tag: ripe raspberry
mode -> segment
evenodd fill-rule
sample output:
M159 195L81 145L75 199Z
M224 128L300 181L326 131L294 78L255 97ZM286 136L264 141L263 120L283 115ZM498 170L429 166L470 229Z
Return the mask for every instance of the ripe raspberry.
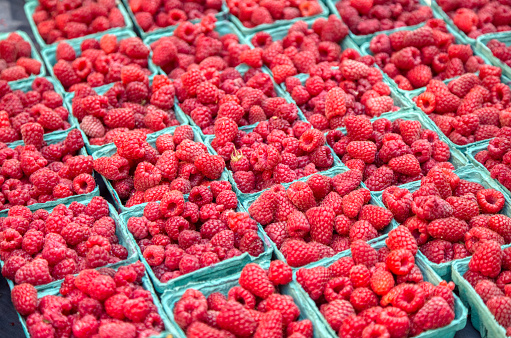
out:
M428 330L446 326L453 320L455 316L454 312L443 298L439 297L434 297L429 300L426 303L417 313L413 318L411 334L416 335Z
M372 191L378 191L383 190L393 184L394 180L394 175L393 170L386 166L383 166L379 168L367 179L364 182L368 189Z
M228 301L224 306L220 312L217 317L217 322L220 327L232 333L239 335L250 335L256 330L257 324L250 314L247 309L243 308L241 304L232 301Z
M361 240L357 240L352 242L350 247L351 249L353 260L355 264L362 264L370 268L377 263L377 251L368 244Z
M314 194L312 190L306 183L298 181L290 185L286 192L289 198L294 205L300 210L305 211L311 208L316 206L316 202L314 196Z
M391 272L397 275L405 275L410 272L414 265L415 260L413 254L409 250L403 249L397 249L399 250L394 250L390 252L386 259L386 263Z
M37 308L37 291L32 284L25 284L15 285L11 292L11 299L13 303L15 309L22 315L27 316L34 312Z
M255 295L264 299L265 299L271 294L275 291L274 288L265 271L256 264L249 264L244 267L240 276L239 281L240 285L251 292Z
M326 245L330 244L332 239L335 213L332 209L323 207L315 207L307 210L306 213L307 218L310 225L310 230L311 238L315 241Z
M469 229L467 223L461 220L454 217L448 217L450 218L437 219L428 224L427 228L428 232L432 237L449 241L454 243L459 241L463 239L464 235Z
M282 253L285 255L287 263L292 267L298 267L303 266L316 261L319 259L319 253L316 247L309 245L303 241L297 240L290 240L286 242L286 247L282 246L281 249Z
M478 272L482 275L486 277L495 278L499 274L501 270L502 252L498 243L493 241L487 241L480 244L476 250L469 263L469 269L474 272Z
M337 332L341 327L344 321L351 316L355 316L355 310L350 302L345 300L336 300L322 306L320 309L321 314L325 317L326 320L333 330Z

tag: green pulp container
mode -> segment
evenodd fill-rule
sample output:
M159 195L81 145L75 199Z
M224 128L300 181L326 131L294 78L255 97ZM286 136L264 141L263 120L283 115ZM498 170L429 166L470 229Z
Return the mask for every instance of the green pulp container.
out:
M505 199L505 203L504 207L499 213L511 217L511 197L498 186L495 181L485 174L471 165L469 165L459 170L454 171L461 179L478 183L482 185L487 189L494 189L502 192ZM447 281L452 281L451 270L452 265L459 260L454 260L444 263L437 264L432 262L419 250L417 256L423 260L443 279ZM420 182L412 182L408 188L410 192L416 191L420 186Z
M360 46L369 41L375 36L381 34L390 34L402 30L414 29L422 26L424 23L419 24L410 26L401 27L389 30L380 31L372 34L364 35L357 35L349 31L349 36ZM326 3L331 13L341 18L340 14L336 7L335 4L341 0L336 1L330 0L325 0ZM419 0L419 3L424 6L429 6L428 2L424 0Z
M83 40L83 39L100 37L105 34L116 34L122 31L127 30L133 30L133 25L130 18L121 2L117 2L117 6L121 13L124 19L125 26L106 30L106 31L96 33L88 35L73 39L69 39L65 41L78 40ZM40 47L44 48L50 45L56 44L59 42L55 42L52 44L47 44L41 36L34 21L32 16L39 5L39 2L36 0L25 3L24 9L26 16L35 38Z
M116 235L119 239L119 243L127 249L128 253L128 258L116 263L106 265L105 267L116 269L121 266L128 265L134 263L138 260L138 254L134 244L130 241L129 236L122 224L121 218L113 206L108 202L109 212L110 212L109 216L115 221L116 227ZM51 282L47 284L36 286L34 287L40 292L51 292L58 289L63 280L64 279ZM77 201L78 203L86 204L91 201L92 197L85 197ZM58 205L48 206L45 205L36 209L43 209L50 212ZM62 199L60 204L63 204L68 207L74 201ZM15 285L13 280L6 279L11 290ZM0 264L3 268L4 262L0 260ZM8 214L4 214L0 217L6 217ZM96 269L103 268L100 267Z
M342 257L346 250L340 253L336 253L333 257L323 258L317 261L301 267L293 267L292 269L295 271L301 268L305 268L318 265L323 265L327 261L331 259L338 258ZM332 178L336 175L351 170L344 166L335 167L325 172L319 173ZM248 198L243 200L243 206L247 212L249 208L262 193L264 191L269 190L267 189L259 192ZM287 261L281 251L277 248L276 244L269 238L268 239L271 244L276 258L285 262ZM369 204L375 205L386 208L381 201L381 197L371 192L371 199ZM397 226L397 223L393 218L391 222L383 231L383 236L385 235ZM375 243L380 240L381 236L380 236L368 241L368 243ZM305 177L296 181L306 182L309 177ZM284 183L283 185L286 189L293 183ZM260 224L258 224L261 230L264 231L264 227ZM360 188L365 188L362 184Z
M51 76L55 79L57 84L63 93L64 92L67 96L71 95L71 92L66 92L64 88L60 82L55 75L53 69L54 65L57 63L56 56L56 50L59 43L55 43L43 49L41 53L45 64L48 69ZM81 38L79 39L68 40L64 42L66 42L73 48L76 53L77 58L81 56L81 43L85 39ZM126 31L121 31L114 34L117 38L118 42L125 39L138 36L134 32L125 30ZM148 55L148 68L152 75L157 75L158 69L152 62L151 58ZM99 41L101 37L111 33L106 33L99 36L88 37ZM104 87L108 86L109 89L111 84L110 84L106 84L96 88L99 92Z
M96 181L96 186L94 190L88 194L76 195L43 203L37 203L27 206L32 211L42 208L49 208L53 209L56 205L61 204L70 203L73 201L78 201L100 195L99 187ZM64 141L68 134L72 129L67 130L69 131L60 131L49 134L44 134L44 141L48 144L52 144ZM88 155L88 154L84 146L78 153L78 155ZM0 218L7 214L8 210L2 210L0 213ZM14 149L19 144L11 143L9 147ZM92 175L95 179L96 177L93 171ZM82 133L82 137L84 136Z
M156 276L149 265L134 238L127 227L128 221L131 217L139 217L143 216L144 209L145 205L141 204L133 207L128 211L121 214L120 216L122 223L123 230L128 234L129 239L136 249L157 292L161 294L168 290L173 292L178 289L187 289L203 283L209 280L223 277L240 272L244 265L251 263L259 263L257 264L269 263L272 255L272 248L269 239L259 229L258 234L262 240L264 245L264 252L257 257L254 257L245 252L241 255L220 262L210 266L204 267L190 273L180 276L165 283L161 282ZM242 212L246 211L241 207L241 203L238 200L238 206L237 211ZM189 199L185 196L185 200Z
M226 277L220 278L213 277L208 281L198 283L188 288L183 288L173 291L167 291L163 294L162 299L163 308L172 322L175 322L173 310L176 304L187 289L192 288L203 293L206 297L215 292L219 292L226 296L229 290L233 287L239 286L238 280L241 274L240 272ZM292 297L294 302L300 310L300 315L298 320L309 319L313 324L313 338L320 338L329 337L328 333L320 321L320 315L312 301L295 280L288 284L280 286L280 293ZM186 338L186 334L182 329L178 327L177 332L174 338ZM268 262L259 264L263 269L268 269L269 265Z
M461 330L465 327L468 313L466 308L458 297L454 293L454 307L455 317L451 323L444 327L424 332L417 336L417 338L435 338L439 337L446 338L454 338L456 332ZM436 285L440 283L442 279L420 256L416 255L415 258L415 263L419 268L423 274L424 280ZM339 258L349 256L351 255L351 250L346 250L340 256L335 256L319 263L313 264L309 267L324 266L328 267L338 260ZM337 337L337 334L332 329L324 317L320 314L319 314L321 321L320 325L326 328L328 332L328 337ZM377 250L384 246L385 246L386 235L385 237L376 242L370 245ZM320 311L316 308L318 312Z
M482 338L487 338L506 337L506 329L501 326L496 320L485 304L482 299L468 281L462 276L468 271L468 267L471 257L467 257L453 263L452 270L452 278L458 288L460 297L464 304L469 308L471 316L471 322L474 328L480 332ZM510 247L508 245L504 247Z
M20 84L24 82L31 82L37 77L46 76L46 71L43 60L40 55L30 37L26 33L22 31L17 30L13 32L20 35L24 40L30 44L31 48L31 58L41 62L40 73L36 75L31 75L27 78L22 79L14 81L10 81L8 82L10 86L16 85ZM0 40L5 40L12 32L6 33L0 33Z
M485 56L493 65L498 67L502 69L502 74L508 78L511 78L511 67L509 66L493 55L492 51L487 47L487 44L490 40L495 39L501 42L505 43L505 45L509 47L511 44L511 31L506 32L492 33L483 35L478 38L475 46L476 50Z
M329 13L329 9L324 5L322 1L318 0L318 4L322 7L322 12L316 15L307 17L300 17L289 20L277 20L270 24L262 24L252 28L248 28L244 26L240 20L235 16L229 13L229 20L234 23L239 30L246 36L253 34L260 31L266 31L283 26L290 25L298 21L304 21L308 23L312 23L317 19L322 17L324 18L328 17Z

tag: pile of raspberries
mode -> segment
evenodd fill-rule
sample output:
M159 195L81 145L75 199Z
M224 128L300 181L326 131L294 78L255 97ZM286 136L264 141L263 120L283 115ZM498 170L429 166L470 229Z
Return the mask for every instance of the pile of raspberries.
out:
M482 65L479 70L479 75L471 74L466 74L446 84L438 80L433 80L426 86L426 91L413 99L417 106L431 118L442 132L456 145L465 145L494 137L500 133L501 129L511 125L511 88L506 84L501 82L502 68L488 65Z
M467 44L455 44L455 37L447 31L446 23L440 19L432 19L427 21L425 26L411 31L403 30L388 35L382 34L375 36L370 43L370 50L373 54L377 63L389 77L393 79L400 89L408 91L426 86L432 79L439 80L444 80L460 76L466 73L476 73L484 62L481 57L473 55L472 47Z
M172 79L178 80L181 76L192 65L198 65L200 69L206 70L210 73L223 70L228 67L236 67L241 63L239 59L242 51L251 49L248 45L240 44L238 36L234 33L228 33L222 36L218 32L214 30L216 19L212 16L206 16L201 22L194 24L188 21L180 23L170 36L164 36L150 44L153 53L152 58L152 62L161 68Z
M346 49L343 53L345 58L335 70L329 63L319 64L315 70L311 69L310 77L306 79L304 85L297 77L288 77L285 81L286 88L295 102L300 108L310 123L316 128L324 131L344 127L344 119L351 115L365 115L371 118L379 116L384 113L398 111L399 107L394 105L389 86L383 82L383 74L376 68L360 62L368 56L360 57L354 49ZM360 60L356 61L350 57Z
M339 129L331 131L326 136L327 141L348 168L362 172L364 183L370 191L380 191L392 185L398 185L422 179L433 167L440 166L455 169L449 161L451 155L448 144L440 140L436 131L424 129L419 121L398 119L392 122L384 117L373 122L364 116L347 116L344 121L346 129L346 135Z
M165 329L163 321L153 300L153 294L142 286L142 279L146 273L141 261L130 265L121 267L116 271L110 268L104 268L97 270L86 269L76 276L67 275L57 295L47 295L38 299L37 291L31 284L23 284L15 286L11 292L11 298L15 308L20 314L26 317L26 323L28 331L31 337L64 337L68 336L79 337L149 337L158 334Z
M270 121L262 121L250 132L239 130L237 125L230 117L224 117L216 120L214 130L215 136L210 144L226 162L227 168L232 171L234 180L239 190L243 193L251 193L266 189L276 184L292 182L298 179L334 167L334 157L331 150L326 144L326 138L320 130L310 128L309 123L298 121L291 127L287 121L282 119L270 119Z
M151 75L148 69L148 57L150 53L149 47L145 45L139 37L131 37L118 41L115 35L108 34L103 36L99 40L93 39L86 39L81 44L81 54L77 56L76 52L70 44L66 42L60 42L57 47L55 56L57 61L53 68L54 75L62 84L67 91L74 91L74 85L81 83L86 83L93 87L97 87L106 84L121 81L121 70L124 66L131 65L139 65L147 75Z
M414 337L424 332L449 325L455 317L454 307L455 299L453 293L454 283L442 281L436 286L425 280L420 268L415 264L415 255L417 251L417 244L410 233L403 234L396 230L392 230L385 242L386 245L377 250L362 240L357 240L351 244L351 256L342 257L328 267L320 266L308 269L302 268L296 272L296 280L316 303L321 313L333 330L341 337Z
M478 247L470 260L467 271L463 276L471 285L486 305L488 309L495 319L506 331L506 336L511 336L511 320L509 313L511 310L511 248L501 249L501 244L493 240L488 240L481 243Z
M201 69L197 67L191 67L188 71L181 76L180 80L173 81L176 89L176 95L180 103L181 108L206 135L214 133L215 121L221 118L230 118L239 126L244 126L277 118L291 124L298 120L298 109L294 104L288 103L284 97L278 97L271 76L260 69L250 68L242 75L236 68L228 68L221 72L211 69Z
M9 81L14 81L26 78L32 75L36 75L40 74L41 66L42 66L40 61L31 58L32 54L31 46L29 42L24 40L20 35L15 32L9 34L7 38L0 41L0 80Z
M173 135L169 133L158 136L154 142L147 143L145 133L138 131L134 131L117 134L113 140L116 147L116 153L111 156L100 157L94 160L93 165L95 170L111 183L123 203L127 208L142 203L161 200L168 192L176 190L184 194L190 193L192 188L201 185L210 180L218 180L226 166L222 156L209 154L207 148L203 143L194 141L194 132L190 126L180 126L175 129Z
M437 167L433 169L422 179L420 187L413 192L393 186L386 189L383 193L382 198L383 202L393 214L395 219L402 224L395 230L395 235L404 233L413 235L421 252L433 263L440 264L467 257L473 254L484 241L493 240L502 245L511 243L511 218L502 214L498 214L503 208L506 202L503 194L495 189L487 189L478 183L461 179L451 170Z
M108 30L113 28L124 27L126 26L123 15L119 9L115 0L66 1L41 0L32 15L32 18L42 39L48 44L67 39L72 39Z
M31 90L24 92L20 90L13 91L8 83L4 80L0 80L0 142L9 143L22 139L28 144L32 144L30 138L37 129L37 135L70 128L70 123L68 122L69 112L63 105L63 100L62 96L54 91L54 87L45 77L35 78L31 85ZM31 127L24 126L31 123ZM27 132L30 128L34 132Z
M511 67L511 46L506 46L506 44L495 39L491 39L487 44L487 47L490 49L494 56L500 60L508 66Z
M265 251L263 243L257 232L257 222L251 218L247 212L236 212L238 200L228 181L212 181L209 186L203 185L192 187L187 202L180 191L173 190L165 194L160 202L149 202L144 208L143 217L132 217L128 220L127 227L137 242L145 260L152 268L155 275L162 283L197 270L240 255L245 252L256 258Z
M230 14L238 18L244 27L249 28L254 28L263 24L271 24L279 20L290 20L301 17L311 17L323 13L323 9L317 0L310 0L298 1L294 0L287 2L271 0L227 0L226 3L229 9Z
M437 3L452 20L457 27L471 38L475 39L481 35L491 33L511 30L511 2L504 0L474 1L466 2L454 0L438 0Z
M86 204L73 202L67 207L62 204L58 205L50 213L44 209L39 209L33 212L23 206L13 206L8 212L7 217L0 219L2 227L0 246L0 257L5 264L2 269L2 275L18 284L27 283L33 285L43 285L53 281L62 279L69 274L75 274L83 270L100 267L127 259L128 253L126 248L119 244L119 240L116 235L116 223L110 216L108 204L104 198L98 196L93 198Z
M208 15L214 15L218 13L222 10L222 0L203 0L191 2L180 0L129 0L128 4L135 17L135 19L140 27L145 32L150 32L158 29L176 25L182 22L186 22L190 20L200 19Z
M116 135L134 130L144 134L148 134L159 131L168 127L179 125L174 110L174 104L175 88L170 79L163 75L154 76L151 85L145 72L137 66L122 66L121 75L121 81L116 83L102 95L98 95L88 84L79 84L76 89L72 103L73 114L78 120L80 127L88 138L91 145L103 145L114 142Z
M289 284L292 280L292 269L281 261L271 261L268 271L254 263L248 264L243 269L238 280L239 286L231 287L226 295L219 292L214 292L206 296L200 291L192 289L186 290L174 307L173 312L175 321L186 334L187 338L216 337L280 337L285 336L291 338L312 338L313 332L313 325L310 319L299 320L300 310L292 297L279 292L279 286Z
M312 69L316 69L317 63L329 62L333 63L339 61L342 55L339 43L348 35L348 30L345 24L336 15L330 15L328 19L323 18L319 18L310 26L304 21L297 21L290 27L286 36L281 40L274 41L271 35L264 31L258 32L252 37L251 42L255 48L241 52L240 60L250 66L256 68L262 67L263 64L270 68L277 83L281 83L285 81L287 77L293 76L299 73L309 73ZM335 66L332 63L330 67Z
M21 127L21 131L24 136L25 145L12 148L7 147L4 143L0 143L0 209L8 209L17 205L29 205L57 200L75 195L88 194L95 189L96 185L93 175L93 163L92 156L77 155L84 145L81 132L76 129L71 130L63 141L57 143L47 144L43 139L43 129L38 123L27 123Z
M421 5L419 0L404 1L394 0L340 0L334 4L342 19L348 26L351 32L356 35L369 35L381 31L393 29L401 27L416 25L434 17L430 7Z
M286 189L281 185L277 185L263 192L250 206L248 210L252 218L265 227L266 233L286 258L288 264L293 267L300 267L327 257L333 256L337 253L349 249L349 244L357 240L368 241L378 237L381 233L392 221L393 215L389 210L376 205L368 204L372 198L369 189L358 189L362 179L362 173L357 170L351 170L332 177L317 174L312 176L306 182L300 181L294 182Z
M505 187L509 190L511 190L511 127L504 127L495 135L496 137L490 141L486 149L481 151L474 155L475 160L482 164L490 173L492 178L497 180ZM506 114L511 115L511 110L507 110Z

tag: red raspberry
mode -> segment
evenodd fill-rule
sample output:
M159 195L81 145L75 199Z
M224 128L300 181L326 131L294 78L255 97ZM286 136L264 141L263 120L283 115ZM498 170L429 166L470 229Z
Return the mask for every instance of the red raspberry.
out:
M32 284L25 284L15 285L11 292L11 299L13 303L15 309L22 315L27 316L34 312L37 308L37 291Z
M387 238L385 242L388 248L391 250L405 249L410 251L414 255L416 254L418 249L416 241L412 234L407 227L403 226L398 226L397 228L390 231Z
M335 300L335 301L323 305L320 309L321 314L325 317L326 320L333 330L337 332L341 327L346 319L351 316L355 316L355 310L350 302L345 300Z
M338 88L333 88L328 91L326 98L325 105L325 116L329 119L338 116L344 116L346 112L345 93L342 89Z
M364 141L369 139L373 132L373 127L370 120L363 116L347 116L344 120L348 137L353 141Z
M439 297L433 297L421 308L413 318L411 327L412 327L410 334L415 335L419 334L422 332L433 329L446 326L453 320L455 316L454 312L443 298Z
M335 175L332 181L334 189L339 195L344 196L353 190L359 187L360 183L362 180L362 173L357 170L350 170L341 174Z
M274 288L265 272L256 264L247 264L243 269L239 281L240 285L251 292L255 295L264 299L265 299L271 294L275 291Z
M377 251L368 244L361 240L357 240L352 242L350 247L351 249L353 259L356 264L361 264L365 265L369 268L373 266L377 263Z
M495 278L499 274L501 270L502 252L498 243L493 241L487 241L480 244L477 248L469 263L469 269L474 272L478 272L482 275L486 277Z
M386 166L383 166L379 168L367 179L364 182L368 189L372 191L378 191L383 190L393 184L394 180L394 175L393 170Z
M509 314L511 310L511 298L503 296L499 296L501 297L496 297L491 299L487 302L487 306L490 311L494 316L498 323L504 327L509 327L511 324L509 318Z
M448 217L450 218L437 219L428 224L427 228L428 232L432 237L446 240L452 242L457 242L463 238L465 233L469 230L467 223L461 220L454 217Z
M203 155L198 156L195 161L195 165L200 172L209 179L214 180L219 179L225 167L225 163L222 157L218 155L201 154Z
M330 277L330 274L327 268L323 267L314 267L316 268L307 269L303 268L298 270L296 274L297 282L300 284L313 300L317 300L322 296L327 284Z
M319 253L316 247L309 245L303 241L295 240L290 240L286 242L286 247L282 246L281 250L285 256L288 264L292 267L298 267L303 266L316 261L319 259Z
M399 249L390 252L386 259L386 263L391 272L397 275L404 275L410 272L414 265L415 260L413 254L409 250L403 249Z
M367 287L370 283L371 273L368 268L364 265L355 265L350 271L350 280L353 285L354 288Z
M241 304L232 301L228 301L224 306L220 312L217 317L217 322L220 327L232 333L239 335L250 335L256 330L257 324L250 314L247 309L243 308Z
M310 225L310 230L311 238L317 242L327 245L331 242L332 238L335 214L333 210L329 208L321 207L314 207L307 210L306 214L308 221Z
M294 205L300 210L305 211L311 208L316 206L316 203L312 189L304 182L295 182L289 186L286 192L289 198Z
M41 285L49 283L52 279L50 275L47 261L43 259L36 259L28 263L17 270L15 277L16 284L28 283L34 285Z

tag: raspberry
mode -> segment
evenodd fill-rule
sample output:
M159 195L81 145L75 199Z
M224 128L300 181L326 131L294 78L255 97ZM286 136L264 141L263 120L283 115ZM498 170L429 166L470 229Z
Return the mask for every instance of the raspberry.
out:
M290 240L286 242L286 249L288 252L284 254L285 251L283 246L281 249L286 258L287 263L292 267L298 267L303 266L316 261L319 259L319 253L316 247L311 246L306 243L302 241L296 240Z
M344 120L348 137L353 141L364 141L369 139L373 132L373 126L371 125L371 121L363 116L347 116Z
M452 242L456 242L462 239L465 233L469 230L468 226L465 222L454 217L448 217L450 218L439 219L435 220L428 224L427 228L428 232L432 237L445 240Z
M376 250L362 240L357 240L352 242L350 247L352 252L352 256L355 264L361 264L365 265L369 268L373 266L377 263L377 255Z
M511 223L509 217L508 217L504 215L493 215L495 216L491 216L488 222L488 227L503 237L505 242L508 243L511 239Z
M239 281L241 286L253 293L255 295L264 299L274 292L274 288L265 272L258 265L254 264L249 264L243 268Z
M195 165L199 171L203 173L206 177L212 180L219 179L225 167L225 163L222 157L218 155L201 154L203 155L198 156L195 161Z
M20 284L13 287L11 294L11 299L13 303L15 309L21 314L27 316L34 312L37 308L37 291L32 284Z
M323 207L314 207L307 210L306 214L308 221L310 225L310 230L311 238L317 242L327 245L331 242L332 238L334 222L335 214L332 209Z
M414 263L414 257L412 253L408 250L404 249L399 249L390 252L386 259L386 263L391 272L397 275L404 275L410 272L413 267Z
M393 184L394 179L394 175L393 170L386 166L383 166L379 168L367 179L364 182L368 189L372 191L378 191L383 190Z
M511 324L509 320L509 313L511 309L511 302L509 297L501 296L490 299L487 303L487 306L491 313L492 313L499 324L505 327L509 327Z
M316 267L309 269L299 269L296 276L297 280L313 300L317 300L322 296L329 279L330 275L328 271L325 267Z
M220 312L217 317L217 322L220 327L232 333L239 335L250 335L256 330L257 324L252 318L249 313L248 310L244 309L242 305L236 302L228 301L224 306Z
M369 286L370 281L371 273L368 268L364 265L355 265L350 271L350 280L354 287L356 288L365 287Z
M26 283L34 285L41 285L49 283L52 279L50 275L47 261L43 259L36 259L20 267L17 271L15 277L16 284L21 284Z
M326 98L325 105L325 116L329 119L338 116L344 116L346 112L345 93L342 89L338 88L333 88L328 91Z
M341 174L335 175L332 182L335 190L339 195L344 196L357 188L362 180L362 173L357 170L351 170Z
M429 300L426 303L417 313L414 317L412 323L412 329L410 333L414 335L420 334L422 332L448 325L455 317L454 312L443 298L439 297L434 297Z
M355 315L355 311L352 305L349 301L343 300L336 300L322 306L320 310L322 315L323 315L328 323L334 331L338 331L346 318Z
M488 213L496 213L500 211L504 205L504 198L502 193L493 189L483 189L478 191L476 197L477 197L477 201L479 205L483 212Z
M482 243L478 246L469 263L469 269L474 272L478 272L482 275L486 277L495 278L499 274L501 269L502 253L499 244L493 241L487 241Z

